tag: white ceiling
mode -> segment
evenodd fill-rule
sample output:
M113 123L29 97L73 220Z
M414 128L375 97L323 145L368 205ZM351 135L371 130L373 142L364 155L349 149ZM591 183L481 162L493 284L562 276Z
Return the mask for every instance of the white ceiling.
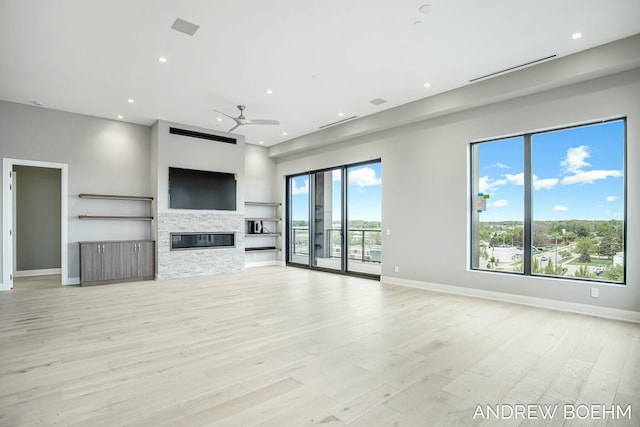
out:
M361 117L469 84L468 80L554 54L560 57L632 35L640 32L640 0L485 0L241 0L45 0L0 0L0 99L27 104L40 101L43 107L114 119L121 114L127 122L150 125L158 119L224 131L235 125L229 118L219 122L215 108L237 116L236 104L247 105L246 118L280 120L279 126L242 126L235 131L246 136L247 142L269 146L316 131L319 127L354 115ZM177 17L201 26L192 37L170 29ZM420 14L418 8L427 3L433 5L430 14ZM379 97L389 101L377 107L368 102ZM584 36L574 41L571 36L578 31ZM165 64L158 61L160 55L169 59Z

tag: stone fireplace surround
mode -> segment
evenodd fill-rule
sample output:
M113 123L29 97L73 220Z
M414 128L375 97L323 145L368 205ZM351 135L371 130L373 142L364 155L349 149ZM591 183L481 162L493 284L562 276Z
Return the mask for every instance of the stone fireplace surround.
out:
M233 213L204 213L160 212L158 216L158 226L157 247L158 257L157 278L161 280L227 273L243 272L245 260L244 225L244 215ZM174 251L171 250L171 233L214 233L218 232L235 233L235 247L194 249Z

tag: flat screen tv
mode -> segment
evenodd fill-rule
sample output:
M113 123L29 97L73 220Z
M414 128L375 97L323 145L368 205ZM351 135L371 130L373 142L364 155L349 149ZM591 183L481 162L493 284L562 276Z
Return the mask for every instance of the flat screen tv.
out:
M236 186L237 180L235 174L209 171L186 169L169 167L169 207L173 209L225 210L236 210Z

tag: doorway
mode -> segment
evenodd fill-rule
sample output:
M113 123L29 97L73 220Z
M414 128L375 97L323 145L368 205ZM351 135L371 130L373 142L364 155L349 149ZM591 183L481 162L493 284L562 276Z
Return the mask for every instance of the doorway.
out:
M382 249L381 196L382 173L380 159L363 163L348 165L291 176L287 177L287 242L286 261L289 265L376 278L381 274Z
M68 221L67 215L68 183L68 165L57 163L5 158L3 162L3 249L2 282L0 290L6 290L13 289L13 284L16 272L14 268L25 270L27 275L41 269L43 274L50 273L55 270L36 268L29 270L28 266L39 265L33 259L31 251L26 252L30 254L26 259L18 257L14 243L14 237L21 227L15 227L20 221L20 217L14 219L16 208L20 206L16 190L20 186L18 177L18 187L14 184L16 175L20 175L20 169L25 175L32 168L36 173L38 168L43 176L59 176L59 204L55 205L55 220L58 224L59 239L53 239L55 245L59 247L59 253L57 247L53 249L34 246L37 257L38 250L49 249L45 256L50 257L52 251L54 257L59 257L59 265L62 285L69 284L68 277L67 225ZM29 241L37 240L37 236L27 236ZM29 206L36 202L32 200L24 206ZM45 260L43 265L52 262ZM46 221L46 218L40 218L41 221ZM56 170L52 175L51 169ZM20 235L16 240L20 241Z

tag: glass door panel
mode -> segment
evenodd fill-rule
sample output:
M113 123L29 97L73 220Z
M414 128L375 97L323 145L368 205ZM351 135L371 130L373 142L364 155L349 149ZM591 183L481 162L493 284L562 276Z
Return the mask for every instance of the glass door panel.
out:
M309 186L310 176L307 174L289 178L289 228L288 251L287 258L288 262L298 264L309 265L310 249L309 242L310 238L309 227L309 218L310 214L309 209Z
M347 168L347 216L348 220L347 249L347 271L375 275L381 275L382 245L381 208L381 187L382 181L380 161L372 163L364 164Z
M315 173L313 181L314 214L313 231L313 238L314 248L312 265L316 267L337 270L342 270L342 175L342 168Z

